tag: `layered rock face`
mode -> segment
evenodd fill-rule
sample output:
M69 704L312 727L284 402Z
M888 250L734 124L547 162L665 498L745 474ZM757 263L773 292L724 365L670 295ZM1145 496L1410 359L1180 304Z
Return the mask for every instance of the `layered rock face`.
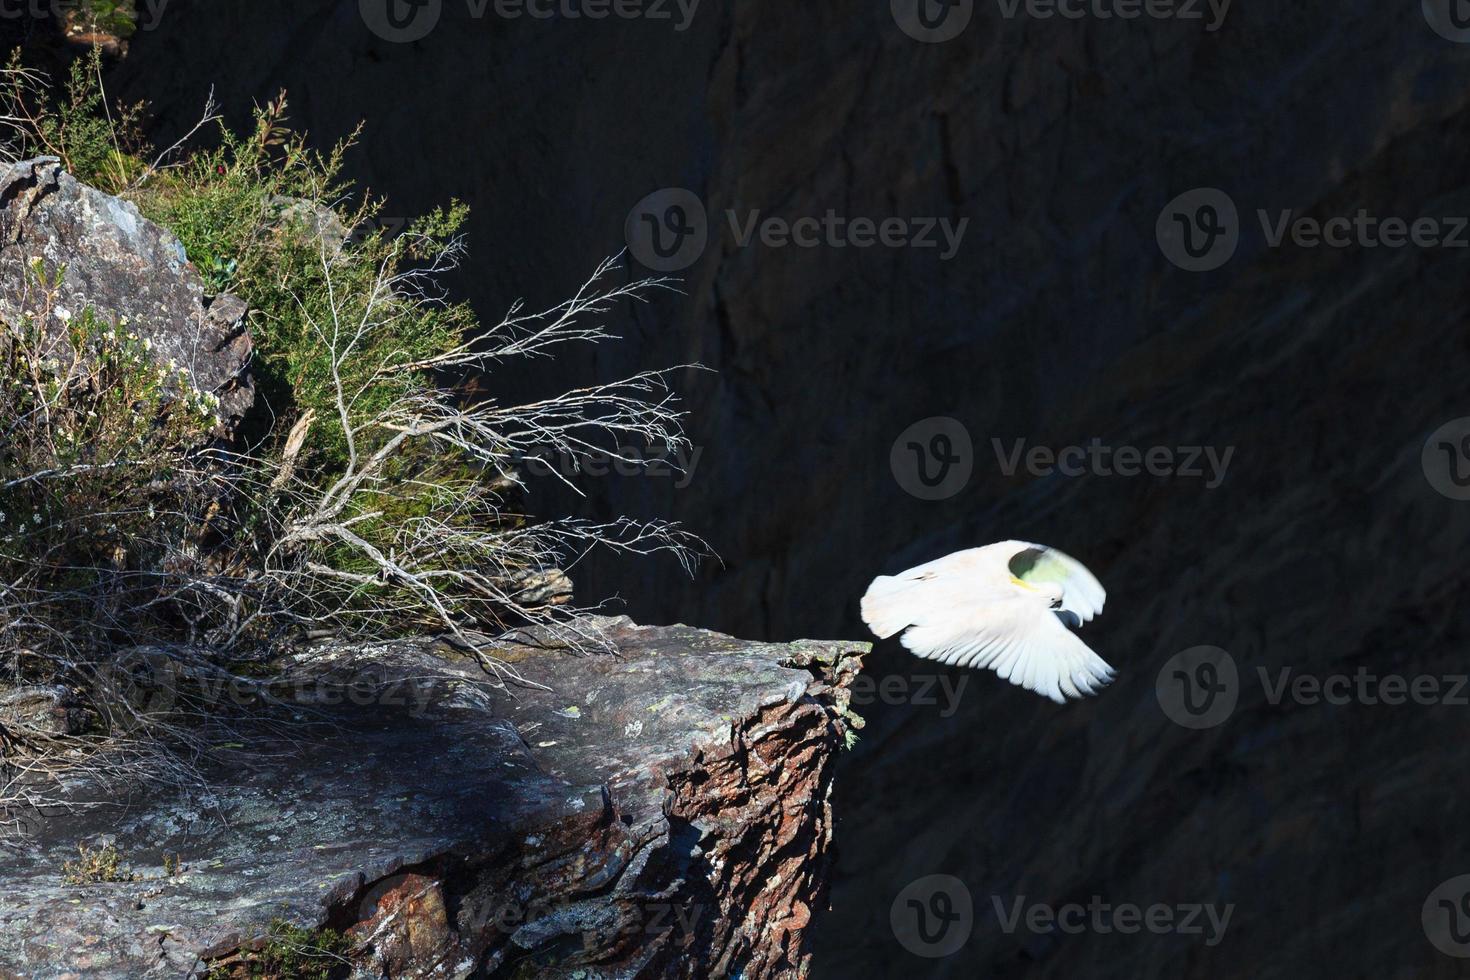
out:
M623 619L593 622L609 648L579 655L534 636L496 651L528 684L495 690L480 667L428 643L316 647L298 656L280 693L292 692L293 714L243 723L242 741L212 746L205 794L179 797L148 793L87 815L40 814L34 840L9 857L0 891L0 977L251 976L250 963L271 950L273 919L309 936L327 928L345 937L340 968L360 977L793 976L810 969L807 929L812 910L824 904L833 817L829 800L837 753L846 740L848 691L862 645L823 643L757 644L685 628L640 628ZM65 884L60 871L80 843L97 847L101 836L130 863L132 881Z
M1122 673L1100 700L1061 709L976 676L954 710L883 702L842 774L835 914L818 922L818 975L1093 976L1453 975L1458 965L1426 942L1419 911L1435 885L1470 868L1458 782L1466 763L1463 707L1273 702L1257 673L1442 675L1464 673L1467 504L1436 493L1420 467L1424 440L1443 421L1470 414L1464 248L1271 244L1281 216L1451 219L1470 213L1470 48L1435 33L1415 1L1233 5L1218 31L1192 20L1006 17L1002 4L976 4L966 31L945 44L921 45L896 27L887 4L704 3L684 32L657 20L506 19L446 0L438 29L410 44L374 36L348 0L174 3L155 30L139 36L115 80L120 93L151 98L167 120L159 142L189 126L213 83L235 119L286 86L294 119L326 141L368 118L356 172L406 217L454 195L472 203L474 260L462 287L489 316L524 294L532 304L559 302L600 257L619 248L633 203L663 186L693 189L711 218L711 243L674 295L612 324L628 341L555 362L561 381L699 359L720 373L682 378L702 454L692 480L589 480L593 512L673 515L708 537L725 559L688 586L673 567L588 564L578 578L590 596L625 595L639 619L696 622L754 636L859 635L855 601L871 576L966 546L1016 536L1056 545L1083 559L1110 589L1108 610L1084 635ZM1234 903L1227 939L1215 947L1185 935L1005 932L993 908L1023 895L1037 902ZM825 216L970 219L960 250L741 245L727 218ZM1017 439L1059 451L1097 438L1110 447L1235 449L1225 479L1003 471ZM890 930L890 905L913 879L938 872L959 877L974 895L976 927L959 952L921 963ZM1199 643L1229 649L1246 683L1229 721L1197 732L1172 723L1154 689L1170 656ZM1239 210L1241 242L1216 271L1189 273L1167 260L1154 235L1167 202L1206 186L1225 190ZM915 421L953 416L971 436L973 471L962 491L937 502L910 496L889 469L892 444ZM873 664L881 676L933 673L886 651ZM522 375L491 379L498 396L547 380Z

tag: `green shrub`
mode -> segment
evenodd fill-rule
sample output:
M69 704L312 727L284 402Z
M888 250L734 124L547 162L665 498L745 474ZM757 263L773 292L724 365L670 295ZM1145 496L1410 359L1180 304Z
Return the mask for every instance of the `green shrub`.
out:
M507 363L609 338L599 321L617 306L671 285L664 279L612 282L617 265L606 261L571 299L538 313L514 306L498 324L481 324L467 305L445 301L437 282L463 255L464 207L453 201L393 235L377 225L382 203L356 196L340 175L351 138L320 154L287 127L284 97L264 107L243 136L220 125L217 146L159 157L136 135L136 113L108 109L94 58L73 72L59 95L13 65L4 81L0 120L11 127L10 158L55 154L80 179L119 194L176 234L209 291L232 293L248 302L259 405L227 439L213 398L171 365L159 365L129 328L84 310L69 326L60 357L44 349L39 334L63 269L34 268L26 305L38 313L0 328L0 685L63 684L79 690L103 728L100 738L167 730L183 704L198 718L208 714L186 691L190 678L246 671L260 684L274 650L322 630L371 639L426 632L451 635L500 679L515 672L493 657L496 636L529 623L560 629L574 646L589 642L577 609L532 583L594 546L640 555L668 552L688 566L702 545L666 521L549 519L528 515L517 464L533 454L579 460L632 445L687 448L666 372L652 371L521 406L473 398L453 385L461 377L489 378ZM118 650L166 648L178 688L165 705L118 705L118 689L139 683L134 666L117 668ZM0 770L8 753L52 746L51 736L0 729ZM618 457L634 466L658 454L639 451Z
M346 957L352 948L351 940L331 928L305 929L278 918L270 922L264 943L258 951L248 953L229 963L213 966L207 976L208 980L234 980L246 978L265 980L335 980L348 974L349 963Z
M316 444L326 464L342 464L346 449L334 406L338 384L362 395L357 407L365 413L380 410L413 388L433 381L420 372L386 373L384 366L421 361L450 348L479 327L467 305L426 305L382 290L382 281L404 271L410 263L440 254L459 231L468 211L456 202L414 223L403 236L391 237L375 224L382 202L337 203L349 199L339 174L351 140L322 155L309 150L303 137L284 129L285 102L278 100L258 111L253 131L243 138L223 130L220 147L199 153L138 191L134 197L144 214L178 235L189 257L216 292L232 291L253 309L250 327L259 355L254 368L258 389L274 416L293 420L313 409L319 421ZM334 363L324 333L335 323L357 324L369 315L379 322L368 343L357 345L347 359ZM349 242L332 241L333 230L356 230Z
M34 315L0 324L0 582L0 647L51 654L54 663L72 662L67 653L107 643L113 630L161 625L159 599L184 572L177 564L181 543L197 537L209 499L201 473L208 464L204 450L219 424L217 396L195 389L184 369L156 362L147 343L123 323L104 322L88 308L66 321L65 336L43 336L65 270L31 269L26 305ZM66 624L65 634L53 634L55 624Z
M74 31L110 34L123 39L133 36L137 28L136 0L74 0L74 8L67 16L67 26Z
M72 885L129 882L135 879L133 872L125 866L115 845L110 843L94 848L78 843L78 859L63 863L62 874L64 882Z
M12 54L0 82L0 129L9 129L15 144L9 155L18 159L52 154L76 178L109 193L122 193L135 183L146 169L142 159L149 151L141 133L143 105L108 107L99 78L102 67L101 54L94 49L90 57L74 60L67 83L58 94L41 75L23 69L18 51Z
M342 462L344 447L333 407L337 383L362 394L362 410L380 409L415 385L432 381L419 373L382 373L384 364L416 362L447 350L479 328L473 313L465 304L422 304L409 297L374 294L382 281L405 271L410 264L442 256L463 225L468 209L455 201L413 223L402 236L392 236L377 224L383 202L352 198L340 174L352 137L322 155L309 149L305 136L288 130L284 96L257 111L252 130L242 137L220 124L218 147L198 151L169 168L152 169L142 162L152 151L139 135L140 106L109 113L98 78L100 54L77 61L62 96L49 100L34 78L10 66L9 114L26 122L15 156L55 155L78 180L133 199L144 215L176 234L211 293L233 292L251 305L251 332L259 356L254 366L257 387L272 417L289 421L314 408L321 419L316 437L329 462ZM347 362L334 365L321 336L326 323L357 323L370 309L387 329L374 330L371 343L356 346ZM350 241L331 241L334 230Z

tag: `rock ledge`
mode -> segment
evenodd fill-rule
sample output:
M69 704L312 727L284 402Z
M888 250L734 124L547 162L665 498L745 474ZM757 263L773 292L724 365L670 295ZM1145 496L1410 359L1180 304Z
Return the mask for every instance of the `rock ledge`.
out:
M290 724L262 731L247 754L234 742L215 750L208 799L132 799L107 810L48 817L34 842L0 871L0 977L180 977L243 968L273 919L342 932L355 944L343 977L630 976L797 976L806 972L805 928L823 899L833 823L829 801L836 756L848 732L847 691L865 643L754 644L686 627L640 627L621 619L596 621L617 653L586 656L529 641L502 651L526 679L548 687L494 691L479 668L432 642L317 646L294 662L305 695ZM59 870L78 844L107 834L138 874L135 881L67 886ZM180 855L184 872L164 874L165 853Z

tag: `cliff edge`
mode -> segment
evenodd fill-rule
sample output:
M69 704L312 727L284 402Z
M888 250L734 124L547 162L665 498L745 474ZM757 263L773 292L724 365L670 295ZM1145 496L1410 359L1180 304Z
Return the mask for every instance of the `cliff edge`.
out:
M611 651L587 656L528 637L500 652L532 684L499 690L455 650L430 641L311 647L294 664L295 702L285 717L262 720L250 741L211 748L206 794L119 797L100 811L43 814L30 844L9 858L0 895L0 974L16 977L250 976L251 964L322 935L321 975L363 977L798 976L807 970L806 926L824 899L833 820L829 800L836 757L848 735L847 689L865 645L827 642L752 643L686 627L643 627L620 619L596 621ZM80 848L111 848L128 865L120 880L67 884L62 869Z

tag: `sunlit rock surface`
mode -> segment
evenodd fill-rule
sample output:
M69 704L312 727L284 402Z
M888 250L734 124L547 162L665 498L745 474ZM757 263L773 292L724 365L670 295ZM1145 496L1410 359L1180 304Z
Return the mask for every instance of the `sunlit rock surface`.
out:
M848 735L847 691L862 644L825 643L759 644L683 627L643 628L624 620L602 620L609 651L583 655L543 643L509 646L499 652L530 685L495 691L481 669L449 650L422 643L315 647L294 665L296 710L212 751L207 791L184 797L140 793L85 815L44 814L0 873L0 977L179 977L206 965L248 972L249 956L266 945L271 920L346 934L356 977L603 976L793 976L808 968L807 923L825 899L833 817L829 801L836 758ZM133 881L67 885L61 868L81 844L112 843L132 867ZM164 855L177 855L183 871L168 875Z

